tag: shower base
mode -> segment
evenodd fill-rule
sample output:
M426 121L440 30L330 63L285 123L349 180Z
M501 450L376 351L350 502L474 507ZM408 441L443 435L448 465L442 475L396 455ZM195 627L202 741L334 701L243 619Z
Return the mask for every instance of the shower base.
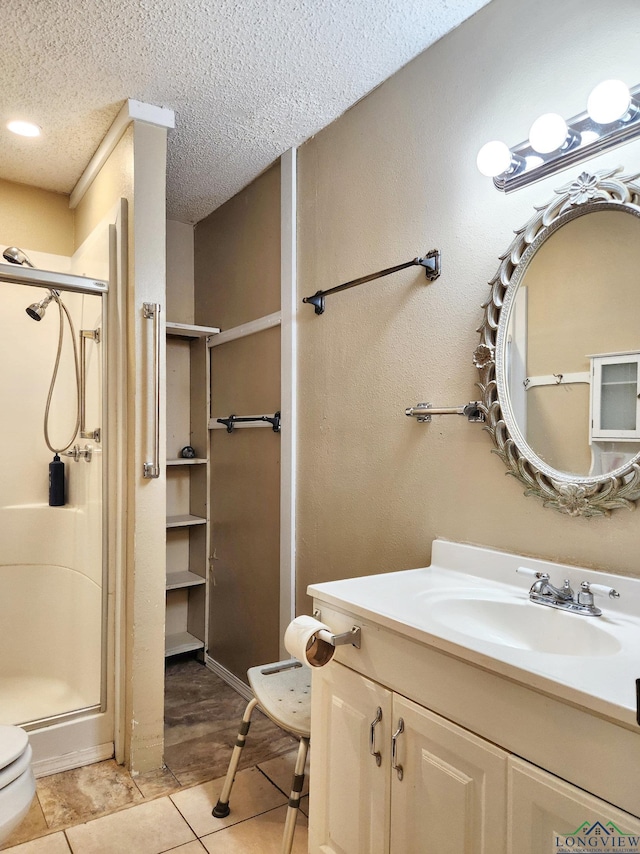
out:
M0 725L21 725L28 729L31 722L37 722L68 714L80 709L99 706L99 696L84 696L61 679L52 677L20 675L0 677Z
M48 677L24 676L6 677L0 677L0 724L23 726L28 733L33 752L33 767L36 777L45 776L111 758L114 754L112 713L102 713L98 704L89 697L75 691L64 680Z

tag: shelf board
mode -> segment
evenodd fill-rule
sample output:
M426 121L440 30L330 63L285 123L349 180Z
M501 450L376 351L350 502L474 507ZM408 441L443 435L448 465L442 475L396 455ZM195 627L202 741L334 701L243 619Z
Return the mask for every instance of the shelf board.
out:
M165 636L165 656L166 657L204 648L204 642L187 632L181 632L176 634Z
M206 584L205 578L189 571L183 570L181 571L167 571L166 578L166 590L171 590Z
M172 528L185 527L206 524L207 520L205 518L189 514L182 514L178 515L168 516L166 520L166 528Z
M169 466L197 465L207 464L207 458L177 458L175 459L166 459L166 465Z
M220 328L187 324L166 322L166 334L169 336L186 338L191 339L205 338L221 332Z

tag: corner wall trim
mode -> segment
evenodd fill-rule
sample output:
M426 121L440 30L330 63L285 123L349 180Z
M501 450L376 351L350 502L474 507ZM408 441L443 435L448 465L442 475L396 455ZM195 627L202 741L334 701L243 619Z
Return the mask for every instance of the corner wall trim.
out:
M206 653L204 662L206 667L217 675L227 684L248 701L252 699L254 695L250 687L237 677L221 664Z
M281 439L280 502L280 657L284 659L290 657L284 646L284 632L295 615L296 595L296 538L297 400L297 161L297 149L291 148L282 155L281 162L281 397L280 408L282 420Z
M75 209L82 199L98 173L120 140L130 123L134 121L139 121L168 129L175 128L175 114L173 110L144 103L136 100L128 99L123 105L71 193L69 203L70 209Z

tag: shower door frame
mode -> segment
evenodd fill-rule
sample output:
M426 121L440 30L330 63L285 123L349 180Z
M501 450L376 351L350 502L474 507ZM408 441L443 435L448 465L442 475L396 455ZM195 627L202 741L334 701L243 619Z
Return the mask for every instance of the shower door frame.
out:
M92 713L106 713L108 704L109 645L108 631L109 625L108 601L109 597L109 500L108 483L109 455L109 429L104 427L108 421L109 384L108 365L108 342L109 282L105 280L8 264L0 264L0 282L35 287L67 293L77 293L101 297L102 352L100 369L102 388L101 395L102 419L100 443L102 447L102 473L101 498L102 502L101 525L101 602L100 699L98 703L19 724L28 732L32 733L57 725L69 723ZM79 431L73 442L80 438Z

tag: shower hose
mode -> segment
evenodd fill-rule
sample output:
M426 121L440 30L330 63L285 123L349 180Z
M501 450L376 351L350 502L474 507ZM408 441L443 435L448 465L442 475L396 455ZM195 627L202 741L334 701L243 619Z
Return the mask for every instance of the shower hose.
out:
M58 295L52 291L52 295L59 308L59 332L57 352L52 376L45 408L44 419L44 436L47 446L54 454L58 455L69 448L75 439L80 423L80 376L78 352L74 325L68 310ZM71 439L67 444L60 448L55 448L50 441L49 432L49 419L51 402L56 382L61 356L64 332L64 318L65 314L69 325L73 348L76 386L76 418Z

